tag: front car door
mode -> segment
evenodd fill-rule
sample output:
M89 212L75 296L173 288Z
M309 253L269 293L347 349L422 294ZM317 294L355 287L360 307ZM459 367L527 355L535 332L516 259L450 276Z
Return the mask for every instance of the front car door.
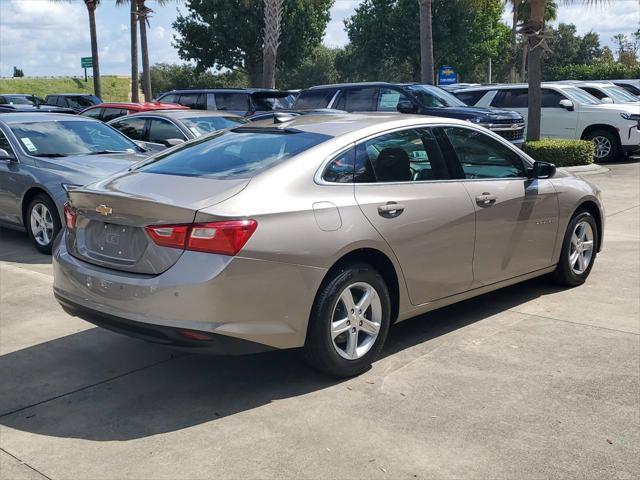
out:
M515 150L481 131L471 128L449 126L442 129L444 135L439 136L442 148L449 161L453 160L449 167L465 188L473 201L476 215L475 249L473 267L476 286L494 283L551 266L558 226L558 202L556 192L549 180L528 178L528 164Z
M462 183L450 180L451 176L433 133L429 128L410 128L383 134L361 142L356 146L355 193L356 199L363 213L393 250L402 268L411 302L417 305L465 291L470 287L473 281L472 267L475 229L474 207Z
M20 201L25 191L31 183L31 176L29 170L34 168L28 159L26 163L19 160L16 154L17 150L10 142L7 134L0 127L0 148L13 155L13 159L0 159L0 221L4 223L15 225L21 225Z
M578 115L575 110L571 111L560 105L560 100L570 100L558 91L548 88L542 88L541 109L541 136L552 138L576 138L576 130L578 119Z

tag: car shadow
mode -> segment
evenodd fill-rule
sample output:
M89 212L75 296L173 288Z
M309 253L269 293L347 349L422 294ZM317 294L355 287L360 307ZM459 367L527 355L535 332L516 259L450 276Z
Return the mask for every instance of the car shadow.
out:
M33 245L26 232L0 227L0 261L3 261L26 264L51 264L51 255L46 255L38 252Z
M0 356L0 424L18 430L49 436L99 441L130 440L183 429L261 407L275 401L302 396L338 385L342 381L314 371L303 362L298 351L278 351L248 356L218 357L182 354L115 334L98 328L88 330ZM384 358L475 323L527 301L558 291L541 278L485 295L414 318L393 326L383 352Z

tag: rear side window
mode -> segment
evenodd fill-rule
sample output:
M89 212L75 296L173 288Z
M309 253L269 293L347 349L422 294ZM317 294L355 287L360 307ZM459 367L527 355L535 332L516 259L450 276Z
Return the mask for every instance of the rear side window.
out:
M458 159L461 169L459 176L469 179L504 178L516 178L525 176L524 164L521 158L512 150L481 132L474 130L456 127L444 127L445 134L452 146Z
M470 106L476 105L481 98L486 94L486 91L470 91L468 92L452 92L456 97L466 104Z
M249 96L245 93L223 93L215 93L215 100L217 110L238 111L249 111Z
M133 140L144 140L144 132L146 120L143 118L128 118L116 122L111 125L120 131L129 138Z
M296 109L320 109L327 108L335 95L336 89L320 89L316 90L309 90L301 92L296 100L294 107Z
M91 109L86 111L81 114L85 116L92 118L101 119L102 114L104 109L100 108L93 108Z
M184 93L180 95L178 103L184 106L188 107L192 109L205 109L205 103L203 94L193 93Z
M327 166L324 173L323 178L324 181L332 183L352 183L353 181L355 156L355 148L350 148L350 149L340 154L331 161Z
M378 88L356 88L352 89L343 90L334 108L350 112L357 111L375 111L378 91Z
M516 108L528 108L528 93L527 89L508 89L506 90L499 90L493 100L491 105L495 107Z
M233 130L222 131L220 134L204 137L200 140L187 143L167 153L156 156L152 162L141 166L138 170L153 173L183 176L225 179L230 178L249 178L291 157L301 153L331 138L330 136L305 132L278 131L240 127Z
M116 118L126 115L128 111L126 109L110 108L105 108L103 111L102 120L106 122L107 122Z

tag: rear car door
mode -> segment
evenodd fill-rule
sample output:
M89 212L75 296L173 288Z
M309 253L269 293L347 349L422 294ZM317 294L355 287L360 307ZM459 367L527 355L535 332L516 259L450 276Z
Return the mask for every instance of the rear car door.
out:
M475 226L474 206L461 182L450 181L451 176L432 130L425 128L409 128L383 134L361 142L356 145L355 195L360 208L369 221L391 247L401 265L412 304L418 305L467 290L473 282L473 257Z
M353 87L343 89L334 103L332 107L333 108L350 112L369 112L376 111L378 99L379 87Z
M527 165L517 152L481 131L466 127L443 127L444 135L439 137L443 151L450 161L449 167L465 188L474 203L476 222L475 245L473 267L475 281L479 284L491 284L551 266L558 225L558 203L555 189L549 180L527 178Z

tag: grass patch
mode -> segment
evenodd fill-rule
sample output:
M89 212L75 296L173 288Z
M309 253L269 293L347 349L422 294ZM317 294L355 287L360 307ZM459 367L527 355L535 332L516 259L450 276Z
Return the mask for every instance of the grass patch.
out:
M554 164L559 167L563 167L584 165L588 165L594 162L595 148L593 142L584 140L566 140L544 139L543 140L526 142L523 146L524 151L535 160L549 162Z
M80 93L93 94L93 83L91 78L85 83L84 78L72 77L42 78L36 78L25 77L21 78L0 79L0 94L5 93L15 93L34 94L44 98L47 94L64 93ZM108 76L101 76L102 99L106 102L128 101L130 92L130 78L126 77Z

